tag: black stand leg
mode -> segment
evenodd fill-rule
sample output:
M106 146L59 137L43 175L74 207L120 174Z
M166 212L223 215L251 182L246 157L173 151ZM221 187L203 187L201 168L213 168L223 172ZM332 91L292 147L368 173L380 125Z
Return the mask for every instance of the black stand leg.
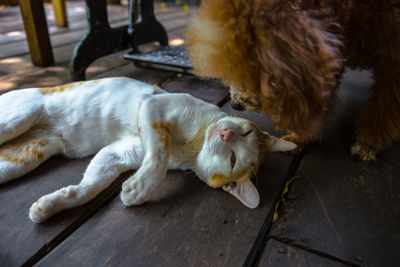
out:
M88 22L88 31L75 48L71 64L72 80L84 80L87 67L94 61L99 58L128 48L130 43L134 50L138 50L137 46L153 41L157 41L162 45L168 45L168 40L167 33L161 24L155 18L153 11L153 0L131 0L130 17L130 24L116 28L111 28L108 21L106 0L85 0L86 4L86 10ZM135 22L132 18L136 18Z
M160 45L164 46L168 45L168 38L167 33L163 26L156 20L153 10L154 8L153 4L153 0L130 0L130 22L128 32L130 44L134 52L140 52L137 46L144 44L154 41L158 41ZM136 16L135 7L140 9Z
M75 48L71 63L72 80L85 80L85 72L87 68L92 62L101 57L128 48L127 26L111 29L108 21L106 0L85 0L86 4L86 11L88 23L88 31Z

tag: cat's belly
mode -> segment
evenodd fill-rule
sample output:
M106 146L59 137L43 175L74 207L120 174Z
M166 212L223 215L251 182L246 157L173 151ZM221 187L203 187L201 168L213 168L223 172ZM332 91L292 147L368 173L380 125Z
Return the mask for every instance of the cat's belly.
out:
M84 89L80 92L78 88L70 92L50 96L46 99L43 123L51 132L62 138L63 142L64 154L73 157L80 157L95 154L102 148L126 135L138 135L137 124L137 118L138 112L142 98L143 91L133 91L129 88L125 88L121 87L107 88L97 87ZM101 81L95 85L101 84Z
M65 126L58 129L52 129L55 133L62 137L64 155L72 157L81 157L95 154L104 147L122 138L126 135L135 136L139 135L134 129L130 132L120 124L116 123L109 123L106 125L94 123L80 123L78 124Z

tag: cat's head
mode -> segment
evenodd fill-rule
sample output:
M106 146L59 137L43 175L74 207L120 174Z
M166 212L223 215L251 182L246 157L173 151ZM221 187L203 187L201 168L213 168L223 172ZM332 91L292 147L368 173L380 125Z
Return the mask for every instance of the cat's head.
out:
M226 191L232 194L248 207L253 208L257 207L259 203L259 195L257 190L250 179L257 173L260 163L263 159L264 153L279 151L289 151L295 149L296 145L290 142L282 140L262 131L252 122L245 119L233 117L225 117L207 127L203 146L196 159L197 166L196 171L197 176L211 187L216 188L222 187Z

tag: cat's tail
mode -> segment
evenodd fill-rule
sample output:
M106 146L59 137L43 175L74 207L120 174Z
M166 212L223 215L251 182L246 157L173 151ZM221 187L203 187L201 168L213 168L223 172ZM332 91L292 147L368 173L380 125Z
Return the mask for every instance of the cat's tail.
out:
M9 92L0 96L0 145L15 138L31 129L39 120L44 107L44 95L37 89L24 89L22 90L17 90Z

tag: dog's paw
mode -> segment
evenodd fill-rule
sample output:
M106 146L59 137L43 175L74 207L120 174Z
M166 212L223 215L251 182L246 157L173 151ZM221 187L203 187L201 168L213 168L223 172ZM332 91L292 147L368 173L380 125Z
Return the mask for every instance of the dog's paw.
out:
M137 205L141 204L146 201L147 197L147 189L145 184L139 179L136 179L132 180L128 180L123 183L121 192L120 197L124 205L127 206Z
M375 150L372 149L366 145L361 144L358 142L356 142L351 148L351 156L356 157L362 160L367 161L376 160L376 154Z

